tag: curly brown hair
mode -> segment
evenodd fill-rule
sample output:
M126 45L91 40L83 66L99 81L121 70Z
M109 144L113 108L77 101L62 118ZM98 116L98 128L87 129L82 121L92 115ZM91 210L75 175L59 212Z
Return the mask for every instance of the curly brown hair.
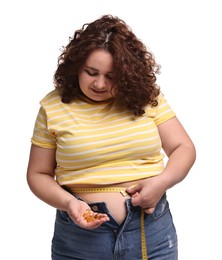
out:
M54 81L55 87L60 93L62 102L69 103L82 94L79 86L78 77L80 71L84 65L89 55L94 51L100 49L107 51L112 55L114 64L112 80L116 90L115 100L126 107L134 113L132 114L139 116L144 114L144 107L148 104L155 106L158 104L156 99L160 91L156 83L156 74L159 73L160 66L156 62L153 55L139 39L134 34L129 26L122 20L111 15L105 15L91 23L84 24L80 30L76 30L73 37L70 37L68 45L64 47L62 53L58 59L58 66L54 76Z

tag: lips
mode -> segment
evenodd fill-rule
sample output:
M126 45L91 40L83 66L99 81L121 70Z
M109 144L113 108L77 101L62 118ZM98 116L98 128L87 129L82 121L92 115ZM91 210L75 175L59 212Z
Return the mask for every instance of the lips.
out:
M103 94L107 92L103 90L101 90L91 89L93 93L99 94Z

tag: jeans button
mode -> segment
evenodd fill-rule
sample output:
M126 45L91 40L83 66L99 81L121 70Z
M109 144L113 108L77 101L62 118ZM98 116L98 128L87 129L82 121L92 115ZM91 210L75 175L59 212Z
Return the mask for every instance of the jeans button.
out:
M94 205L93 207L92 205L92 210L94 211L98 211L98 206Z

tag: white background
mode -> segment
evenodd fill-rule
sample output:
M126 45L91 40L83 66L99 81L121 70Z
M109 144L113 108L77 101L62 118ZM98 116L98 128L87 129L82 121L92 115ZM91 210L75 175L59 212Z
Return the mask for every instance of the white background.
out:
M15 259L46 260L50 259L50 249L53 230L55 210L36 198L29 189L26 182L26 170L33 127L40 100L47 92L53 89L52 80L61 47L67 44L70 36L86 22L90 22L104 14L111 14L116 15L125 20L139 38L149 46L158 61L162 66L162 72L158 79L163 92L193 140L197 149L197 161L186 179L168 192L168 196L179 238L179 260L222 260L221 239L222 226L221 197L221 136L222 132L221 125L220 91L222 87L221 72L222 49L221 30L222 18L219 0L200 1L196 0L146 0L142 1L106 0L86 0L82 1L66 0L27 0L13 1L7 0L0 3L0 76L1 94L0 107L1 111L0 124L1 150L0 227L1 238L0 247L0 259L9 260Z

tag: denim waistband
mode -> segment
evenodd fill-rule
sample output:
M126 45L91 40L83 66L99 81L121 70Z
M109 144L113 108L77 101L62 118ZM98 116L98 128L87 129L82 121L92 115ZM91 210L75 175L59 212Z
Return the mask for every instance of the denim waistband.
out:
M105 202L95 202L93 203L88 203L89 206L93 211L103 213L108 214L110 213L108 208ZM126 206L128 211L139 211L142 209L138 206L133 206L132 203L131 198L127 199L126 198L125 204ZM81 200L83 199L77 198Z
M86 202L93 211L102 213L109 214L109 210L106 203L104 202L98 202L88 203ZM141 207L139 206L134 206L133 207L131 198L129 198L125 200L125 203L128 211L134 212L135 211L141 211ZM164 194L158 203L156 207L157 212L158 210L158 206L164 203L165 205L164 200L166 203L166 193L164 193ZM76 195L77 194L72 194L75 198L79 200L84 201L84 200ZM154 213L155 215L155 212Z

